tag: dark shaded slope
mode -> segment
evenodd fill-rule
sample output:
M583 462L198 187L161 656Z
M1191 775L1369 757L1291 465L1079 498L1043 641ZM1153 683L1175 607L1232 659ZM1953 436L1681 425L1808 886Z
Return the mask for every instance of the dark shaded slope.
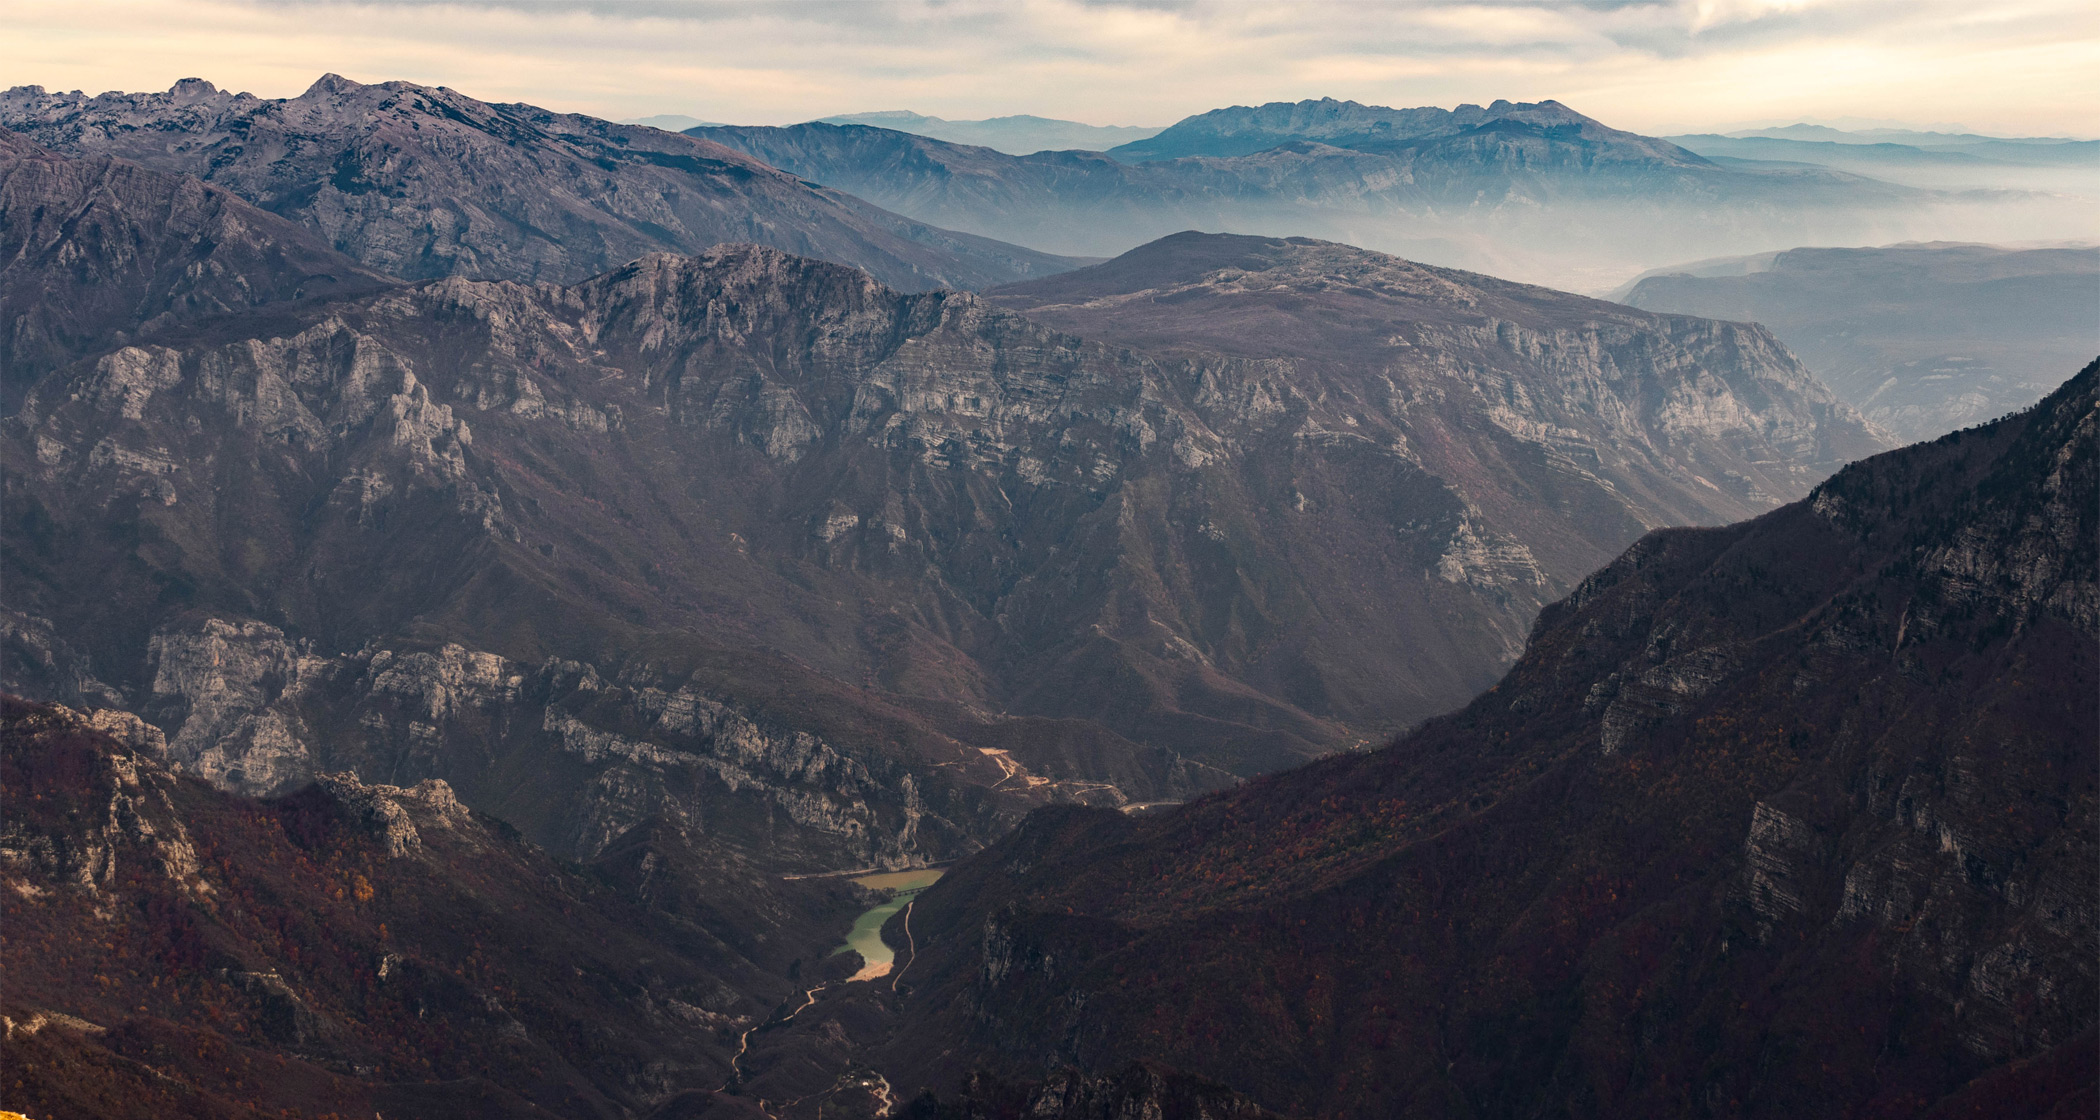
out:
M12 412L38 377L68 362L155 331L179 319L229 312L282 300L359 294L396 282L334 251L317 235L187 176L167 175L112 158L76 160L55 155L10 132L0 130L0 325L0 412Z
M655 129L517 105L491 105L450 90L400 82L366 85L327 74L298 98L270 100L221 92L202 80L186 80L165 93L82 96L20 86L0 95L0 123L67 155L124 157L158 170L192 174L318 232L339 250L396 276L575 282L655 251L695 252L723 242L751 242L860 267L899 289L971 288L1056 272L1076 262L899 217L853 197L814 186L718 145Z
M1147 1063L1135 1063L1114 1073L1091 1077L1068 1070L1058 1071L1037 1084L1018 1085L982 1075L973 1076L962 1094L944 1099L924 1093L894 1114L904 1120L1018 1120L1055 1117L1061 1120L1117 1120L1128 1117L1156 1117L1160 1120L1278 1120L1274 1115L1223 1087Z
M1141 1057L1217 1079L1277 1110L1318 1115L1859 1117L2087 1114L2095 1105L2095 848L2100 628L2100 364L2091 365L2030 412L1850 466L1803 501L1742 525L1655 533L1542 615L1523 660L1473 705L1375 754L1318 763L1154 819L1048 810L920 896L913 919L916 988L885 1071L897 1085L941 1080L977 1059L1023 1074L1060 1061L1099 1071Z
M2055 373L2100 355L2100 248L2014 249L1961 243L1925 243L1866 248L1802 248L1745 260L1703 262L1697 269L1644 276L1621 298L1631 305L1653 310L1759 322L1768 326L1839 394L1882 426L1909 439L1929 438L2028 406L2055 386Z
M167 771L151 731L114 713L82 713L0 699L0 788L6 792L0 871L11 897L4 944L7 1106L36 1116L122 1118L368 1115L495 1118L636 1116L678 1090L710 1091L726 1081L739 1036L795 991L784 972L827 948L851 891L762 881L691 853L654 869L690 893L736 896L735 922L694 915L615 865L598 872L555 863L504 828L461 807L444 783L370 787L339 776L273 801L247 801Z

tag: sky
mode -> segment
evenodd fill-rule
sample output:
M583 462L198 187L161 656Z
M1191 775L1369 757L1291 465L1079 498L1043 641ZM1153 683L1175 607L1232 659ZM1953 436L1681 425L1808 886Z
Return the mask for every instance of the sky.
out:
M1361 0L786 0L782 2L260 2L256 0L0 0L9 34L0 38L0 84L87 91L164 89L185 76L268 97L295 96L325 71L368 82L398 79L450 87L487 101L518 101L616 119L670 112L732 123L781 124L841 113L902 108L957 119L1024 113L1103 124L1160 125L1215 107L1327 96L1398 107L1554 98L1614 126L1655 134L1856 118L2018 135L2100 135L2100 4L2090 0L1481 0L1398 3Z

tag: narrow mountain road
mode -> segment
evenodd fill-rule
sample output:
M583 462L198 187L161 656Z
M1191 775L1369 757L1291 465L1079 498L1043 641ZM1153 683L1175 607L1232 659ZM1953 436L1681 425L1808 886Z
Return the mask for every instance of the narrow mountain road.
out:
M893 975L891 989L894 992L898 990L898 985L905 970L909 968L915 957L915 941L910 928L910 915L915 902L915 897L906 903L901 920L903 931L907 938L907 955L903 963L897 967Z
M742 1032L739 1038L739 1046L731 1061L731 1078L716 1092L727 1092L742 1081L740 1065L742 1057L748 1052L750 1036L765 1027L787 1023L816 1002L817 994L832 985L828 983L815 986L805 991L805 1002L778 1020L768 1018Z

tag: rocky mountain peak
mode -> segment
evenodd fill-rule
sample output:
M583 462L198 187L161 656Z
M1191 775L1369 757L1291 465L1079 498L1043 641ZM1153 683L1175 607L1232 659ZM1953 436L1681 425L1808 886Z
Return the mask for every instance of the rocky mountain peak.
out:
M1802 493L1808 476L1781 477L1812 461L1822 470L1888 444L1885 436L1836 399L1760 327L1630 315L1619 305L1412 262L1327 241L1188 233L1162 239L1109 262L1041 281L994 290L987 298L1074 333L1174 355L1207 351L1285 364L1300 389L1327 406L1384 399L1390 405L1344 407L1322 422L1368 435L1383 415L1411 426L1423 410L1455 406L1460 396L1428 387L1448 375L1459 379L1451 388L1498 415L1520 392L1528 424L1520 438L1551 441L1605 425L1589 447L1652 446L1655 462L1679 458L1679 438L1719 438L1747 420L1750 400L1794 399L1802 419L1758 428L1757 439L1831 439L1816 451L1799 442L1764 465L1738 457L1697 471L1698 505L1731 493L1746 516L1781 492ZM1686 342L1728 336L1747 353L1771 356L1752 365L1684 367L1669 358L1623 355L1556 370L1559 349L1585 337L1607 350L1651 330ZM1647 403L1602 415L1568 394L1579 379L1591 377ZM1485 352L1512 378L1491 388L1436 355ZM1704 520L1675 498L1645 515L1650 526ZM1427 460L1430 445L1416 435L1394 441ZM1451 477L1473 475L1452 462L1435 468ZM1613 484L1623 500L1635 490L1623 480Z
M367 88L364 84L353 81L333 72L327 72L316 79L299 97L303 100L340 99Z
M215 98L220 92L213 83L201 78L185 78L177 81L168 92L170 99L178 103L193 103Z

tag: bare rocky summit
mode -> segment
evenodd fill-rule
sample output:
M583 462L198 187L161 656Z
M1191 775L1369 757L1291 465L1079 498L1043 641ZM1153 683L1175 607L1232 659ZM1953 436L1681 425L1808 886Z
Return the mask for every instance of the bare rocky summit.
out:
M1828 391L1761 327L1670 315L1632 314L1618 305L1305 238L1280 239L1183 233L1090 269L992 291L986 298L1044 323L1171 360L1216 355L1273 369L1306 414L1300 438L1378 447L1444 481L1467 503L1467 528L1451 537L1437 564L1443 577L1542 595L1505 634L1513 658L1534 610L1648 528L1739 521L1800 493L1841 465L1887 447L1889 439Z
M448 89L397 82L365 85L330 74L295 99L263 99L219 90L204 80L186 79L163 93L63 94L32 86L0 92L0 124L64 155L126 158L150 169L194 176L319 233L329 244L370 267L398 277L578 281L652 252L695 252L723 242L752 242L863 268L899 289L972 288L1056 272L1077 262L903 218L850 196L812 185L717 144L651 128L518 105L492 105Z

